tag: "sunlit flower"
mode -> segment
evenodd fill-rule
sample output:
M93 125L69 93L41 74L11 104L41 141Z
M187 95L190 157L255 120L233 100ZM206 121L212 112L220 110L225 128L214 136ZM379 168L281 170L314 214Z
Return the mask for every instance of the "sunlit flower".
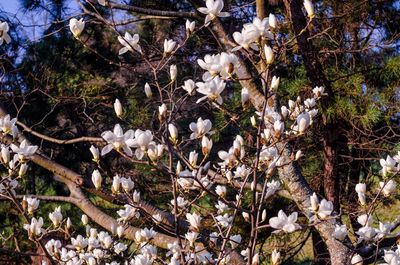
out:
M356 232L355 233L359 236L358 240L358 244L359 243L363 241L372 241L375 237L377 233L376 229L371 227L365 226L363 227L362 227Z
M359 254L355 254L351 259L351 265L363 265L363 259Z
M298 212L294 212L288 216L282 211L284 210L280 210L277 217L274 217L269 219L269 223L272 228L276 229L278 230L273 232L276 233L280 231L282 231L290 233L295 231L296 230L301 228L301 226L296 223L298 214L296 213Z
M348 231L346 225L342 225L336 224L335 227L335 229L333 233L333 237L334 237L340 241L343 241L346 237L348 233Z
M333 211L333 203L324 199L322 199L319 205L319 206L317 214L319 218L324 219L325 219L331 215Z
M168 54L172 52L176 45L176 42L170 39L169 40L165 39L164 42L164 54Z
M92 174L92 182L97 190L99 190L101 187L102 181L102 177L99 171L98 170L94 170Z
M99 149L96 147L92 145L91 145L90 149L89 149L92 154L93 158L92 160L97 163L99 162L100 158Z
M54 226L54 227L58 227L59 226L61 222L63 217L61 212L61 208L59 205L54 211L54 212L49 213L49 218L52 222Z
M195 82L191 79L184 81L184 85L182 87L190 96L194 95L195 91Z
M196 241L199 234L196 232L189 232L185 234L185 238L189 241L190 246L194 246L195 241Z
M135 50L140 53L142 53L142 51L140 45L138 44L139 40L139 36L138 34L134 34L133 37L130 33L126 32L125 33L124 37L120 36L118 36L118 40L124 47L119 50L119 55L121 55L129 51L133 52L133 50Z
M27 198L24 196L23 200L26 202L27 206L27 210L29 214L31 214L38 209L40 201L40 200L37 199L33 197L29 197Z
M373 222L373 218L372 215L364 214L362 215L361 215L357 218L357 222L363 226L371 226Z
M229 241L229 242L231 245L232 249L234 249L241 243L242 239L241 235L239 234L235 235L230 236Z
M121 185L123 189L126 193L129 193L134 187L134 183L130 177L126 178L122 177L121 180Z
M315 18L314 8L313 4L311 0L304 0L304 3L303 3L307 13L308 16L311 20L314 16Z
M193 32L195 28L195 21L192 21L192 22L188 20L186 20L185 25L186 33L187 31L188 35L192 33L193 33Z
M16 127L17 118L15 118L11 119L10 115L5 115L4 117L0 118L0 127L1 131L5 134L9 134L13 136L14 139L17 135L18 131L17 125ZM0 24L0 34L1 32L1 22ZM1 36L0 38L1 40Z
M29 145L27 141L25 140L23 140L18 147L16 144L11 144L11 146L10 146L14 153L17 153L19 157L19 159L23 161L24 159L29 157L33 155L37 151L38 147L39 146L33 145Z
M264 45L264 53L266 61L266 62L268 65L273 63L274 61L275 56L273 51L270 46L266 45Z
M274 249L271 254L271 264L274 265L278 265L280 263L281 255L279 251L275 249Z
M146 83L144 87L145 94L147 98L153 97L152 96L153 94L152 93L150 85L147 83Z
M134 141L133 139L134 135L134 131L133 130L129 130L124 133L120 125L116 124L113 131L107 131L102 133L101 135L102 137L108 144L102 149L101 154L103 156L110 152L113 149L119 151L123 150L128 156L132 156L132 150L129 148L134 145Z
M206 0L206 7L202 7L198 8L198 11L202 13L207 15L205 19L205 24L207 24L211 21L215 19L217 17L228 17L230 13L226 12L221 12L224 6L223 0Z
M200 228L201 219L202 219L200 215L195 212L193 213L188 213L186 214L186 218L189 223L191 227L198 231Z
M176 65L170 65L170 76L171 82L175 81L177 76L177 69Z
M75 38L79 39L80 34L81 34L84 29L85 25L83 18L82 18L79 20L75 19L77 18L72 18L71 20L70 18L69 24L70 30Z
M220 94L222 93L225 88L226 84L225 81L216 76L216 77L210 80L211 81L201 82L197 82L196 84L197 88L197 92L206 96L200 98L195 102L198 103L208 98L212 101L216 101L218 104L222 104L223 100Z
M269 24L269 27L273 29L276 29L277 27L277 20L274 14L270 13L269 16L268 20Z
M382 190L382 194L385 196L395 195L397 192L397 184L394 180L390 179L390 180L385 183L386 182L379 182L379 185Z
M200 117L195 124L195 122L190 123L189 127L192 132L193 132L190 136L191 139L200 138L204 135L208 133L211 129L212 128L212 124L210 120L208 119L204 120Z
M9 43L11 42L11 39L8 33L9 29L9 26L7 22L0 22L0 45L2 45L4 41L8 44Z

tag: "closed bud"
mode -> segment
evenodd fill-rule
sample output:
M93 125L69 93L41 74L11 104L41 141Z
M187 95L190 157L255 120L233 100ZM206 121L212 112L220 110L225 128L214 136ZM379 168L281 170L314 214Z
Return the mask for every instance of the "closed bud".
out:
M19 177L23 177L26 173L28 168L28 165L26 163L22 163L20 166L18 174Z
M174 82L176 80L177 74L177 69L176 65L171 65L170 68L170 76L171 82Z
M255 116L253 116L250 118L251 124L253 127L257 127L257 124Z
M89 221L88 216L85 214L84 213L81 217L81 222L82 220L83 225L87 225Z
M123 238L122 237L124 233L124 229L125 230L123 226L121 226L121 225L117 227L117 234L119 238Z
M278 89L280 81L280 77L273 76L272 80L271 81L271 90L275 90Z
M314 8L313 4L311 0L304 0L304 3L303 3L307 13L308 17L311 19L315 17Z
M267 45L264 46L264 51L266 62L269 65L273 63L274 61L274 53L271 47Z
M265 208L262 212L261 221L262 222L264 222L266 219L267 213Z
M268 20L270 28L272 28L274 31L277 27L277 20L274 14L270 13L269 16Z
M123 113L123 108L121 102L120 103L119 99L116 99L114 103L114 110L116 114L117 117L121 118Z
M147 98L151 98L153 94L152 93L150 85L147 83L146 83L144 87L145 94Z

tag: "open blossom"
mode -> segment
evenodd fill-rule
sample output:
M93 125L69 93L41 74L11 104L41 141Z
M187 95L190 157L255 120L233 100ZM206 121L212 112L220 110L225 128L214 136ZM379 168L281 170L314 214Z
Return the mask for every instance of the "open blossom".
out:
M25 140L23 140L18 147L16 144L11 144L11 146L10 146L13 151L14 152L18 154L20 160L23 160L28 157L34 155L38 148L38 146L29 145L27 141Z
M278 265L280 261L281 257L280 252L278 250L274 249L271 254L271 264L274 265Z
M54 212L49 213L49 218L52 222L54 226L55 227L59 226L61 222L63 217L61 213L61 208L59 205L54 211Z
M363 258L358 254L354 254L356 255L352 256L351 260L350 264L351 262L351 265L363 265Z
M206 7L202 7L198 8L198 11L204 14L206 14L205 23L206 24L213 20L217 17L228 17L230 13L226 12L221 12L224 6L223 0L206 0Z
M114 246L114 252L118 254L122 253L123 252L127 249L127 246L124 244L120 242Z
M200 138L204 135L208 133L211 129L212 128L212 124L210 120L208 119L203 120L200 116L195 124L195 122L190 123L189 127L192 132L193 132L190 136L191 139Z
M348 231L346 225L340 225L336 224L335 227L335 229L333 233L333 238L334 236L337 240L342 241L345 239L348 233Z
M363 226L371 226L373 222L373 218L372 215L364 214L362 215L361 215L357 218L357 222Z
M0 127L1 131L5 134L9 134L13 136L14 139L17 135L18 131L17 125L16 127L17 118L15 118L11 119L10 115L5 115L4 117L0 118ZM0 31L1 33L1 28Z
M190 246L194 246L195 241L196 241L199 234L196 232L189 232L185 234L185 238L189 241Z
M319 218L324 219L328 218L332 213L333 211L333 203L324 199L322 199L319 205L318 211L317 214Z
M139 217L139 213L136 208L130 205L126 204L125 206L124 204L124 209L118 210L117 213L120 217L118 220L120 221L124 221L124 222L128 221L133 218L137 218Z
M231 50L235 51L241 48L248 50L250 49L250 48L254 50L258 50L258 48L255 42L259 37L259 33L255 27L250 24L251 25L247 24L243 27L241 32L234 32L232 36L235 41L239 46L236 47Z
M312 89L314 96L314 98L318 99L322 96L324 96L328 94L323 92L325 91L324 87L320 86L319 88L318 86L314 88L313 87L313 91Z
M164 42L164 54L168 54L172 52L176 45L176 42L170 39L169 40L165 39Z
M132 150L129 148L133 146L134 142L133 140L134 134L133 130L128 130L128 131L124 133L120 125L116 124L113 131L107 131L102 133L101 135L102 137L108 144L102 149L101 154L103 156L110 152L113 149L119 151L123 150L127 155L132 156Z
M225 88L226 84L225 81L216 76L216 77L209 81L203 82L197 82L196 84L197 88L197 92L206 96L200 98L195 102L198 103L208 98L212 101L216 101L218 104L222 104L223 100L220 94L222 93Z
M45 246L46 250L48 251L50 255L54 256L60 252L62 245L60 240L56 240L52 239L48 241Z
M223 214L225 215L218 215L216 218L217 221L219 225L225 228L229 226L230 225L231 225L233 218L233 216L231 216L227 213Z
M176 198L177 202L177 207L182 208L184 208L189 202L182 197L180 197L180 196ZM170 203L173 205L175 204L175 202L173 198Z
M235 235L230 236L229 241L229 242L231 245L232 249L234 249L241 243L242 239L241 235L239 234Z
M145 153L149 148L150 145L155 143L151 140L153 140L153 135L151 131L149 130L143 131L139 129L137 129L134 134L135 136L135 138L133 142L133 146L138 148L135 151L135 155L138 159L142 159Z
M189 213L186 214L187 221L188 221L191 227L198 231L200 228L201 219L202 219L200 215L195 212L193 214Z
M288 216L282 211L284 210L280 210L277 217L274 217L269 219L269 223L272 228L276 229L278 230L273 232L276 233L280 231L282 231L290 233L295 231L296 230L302 228L296 223L297 219L297 215L298 216L297 212L294 212Z
M121 181L121 185L123 189L126 193L129 193L134 187L134 182L129 177L127 178L122 177L120 181Z
M139 36L138 34L134 34L133 37L130 33L126 32L125 33L124 37L118 36L118 40L124 47L119 50L119 55L121 55L129 51L133 52L133 50L138 51L136 52L142 53L142 51L140 45L138 44L139 40Z
M8 44L9 43L11 42L11 39L8 33L9 29L9 26L7 22L0 22L0 45L2 45L4 41Z
M361 205L365 205L366 203L366 195L365 197L366 189L366 184L364 183L358 183L357 185L356 183L355 191L357 192L358 198L359 201Z
M149 228L146 228L136 231L135 236L135 240L139 243L147 242L149 241L156 236L157 232L154 231L153 228L147 229Z
M45 231L42 229L43 223L43 218L41 217L38 219L37 219L33 217L30 224L26 224L24 225L24 229L27 230L30 236L38 236Z
M394 180L390 179L390 180L385 183L386 182L379 182L379 185L382 190L382 194L385 196L395 195L397 192L397 184Z
M184 85L182 87L190 96L194 95L195 91L195 82L191 79L184 81Z
M39 206L40 200L37 199L33 197L26 198L25 195L23 199L27 204L27 210L29 214L30 214L37 210Z
M213 145L213 144L212 140L209 139L205 136L203 136L202 139L202 151L203 155L208 155Z
M377 233L376 229L371 227L365 226L363 227L362 227L356 232L355 233L359 236L358 240L358 244L359 243L363 241L370 241L374 240L375 237Z
M215 190L218 196L225 197L225 196L227 192L226 186L217 185Z
M80 34L81 34L84 29L85 25L83 18L82 18L79 20L75 19L77 18L71 18L69 22L70 31L71 31L75 38L79 39Z
M382 167L382 174L384 177L387 176L388 173L394 173L400 170L400 166L399 164L396 168L396 160L392 158L392 157L388 155L386 159L380 159L380 163Z

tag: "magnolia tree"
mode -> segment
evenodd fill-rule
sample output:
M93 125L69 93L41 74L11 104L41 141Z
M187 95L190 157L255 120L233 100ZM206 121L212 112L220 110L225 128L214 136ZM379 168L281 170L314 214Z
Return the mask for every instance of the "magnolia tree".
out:
M326 245L332 264L362 264L375 263L395 265L400 263L400 250L395 243L399 235L395 231L400 221L380 222L375 210L382 199L397 194L396 177L400 168L400 153L380 160L381 178L379 185L368 190L365 183L359 183L353 192L357 193L360 205L357 219L360 229L353 231L343 223L342 216L347 210L334 211L333 203L314 192L303 176L297 164L302 161L302 150L294 150L290 143L302 140L319 117L318 106L326 95L324 87L315 87L282 105L278 101L276 93L279 89L280 78L271 74L282 41L279 33L280 23L274 14L256 17L231 36L225 32L221 18L228 17L223 0L208 0L194 12L179 12L143 9L111 1L86 2L89 6L79 3L86 16L115 30L115 38L120 44L119 56L122 61L128 52L144 61L154 78L144 85L144 93L158 109L158 121L153 128L123 128L118 122L125 115L123 100L115 99L115 126L99 135L66 140L55 139L35 131L3 111L0 121L1 137L1 162L5 170L0 185L0 196L12 202L25 221L26 237L37 244L39 251L32 255L43 264L132 264L136 265L159 264L279 264L285 261L285 245L275 249L264 247L267 240L277 240L313 227L319 234ZM99 7L162 16L189 18L184 25L185 33L164 41L160 51L162 59L155 64L147 57L139 35L134 32L118 32L114 24L96 12ZM208 115L181 117L180 110L196 100L196 104L208 104L221 111L230 119L239 119L224 105L225 89L235 84L241 86L241 100L244 111L256 110L251 118L251 128L245 128L256 140L252 142L246 141L241 134L234 137L229 147L219 150L212 145L213 125ZM154 206L142 199L144 195L135 187L135 180L128 176L111 175L101 167L101 161L108 158L112 152L133 164L146 164L168 179L170 201ZM198 65L204 70L202 76L195 76L178 84L179 68L170 61L191 37L204 28L209 28L219 39L224 50L197 59ZM96 168L90 176L83 176L49 158L38 147L26 139L22 131L40 139L58 144L91 143L90 151ZM55 180L65 185L69 189L70 196L25 195L20 193L19 185L32 163L52 172ZM58 206L46 216L39 216L35 211L47 201L70 203L84 212L80 223L74 223ZM87 43L88 19L72 18L68 23L73 36L87 48L92 49ZM280 210L275 216L265 209L274 196L283 196L293 204L291 212ZM90 193L121 207L113 213L107 214L89 200ZM1 22L0 44L6 45L11 41L7 22ZM310 26L316 15L311 1L306 0L303 7ZM180 126L182 118L192 119L188 129ZM199 205L199 201L206 197L212 204L206 207ZM159 77L162 71L169 71L169 80ZM236 229L246 223L246 229Z

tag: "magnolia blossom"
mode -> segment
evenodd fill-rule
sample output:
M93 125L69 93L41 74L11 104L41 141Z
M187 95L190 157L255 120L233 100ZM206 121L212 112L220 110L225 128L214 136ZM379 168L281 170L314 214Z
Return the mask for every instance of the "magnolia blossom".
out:
M229 242L231 245L232 249L234 249L241 243L242 239L241 235L239 234L235 235L230 236L229 241Z
M114 252L118 254L122 253L123 252L127 249L127 246L124 244L120 242L114 246Z
M186 32L189 34L193 32L195 28L195 21L192 21L192 22L188 20L186 20L185 25Z
M333 233L333 237L334 237L340 241L343 241L346 237L348 233L348 231L346 225L340 225L336 224L335 227L335 229Z
M218 196L222 197L226 197L225 196L227 192L226 186L217 185L215 190Z
M231 50L235 51L241 48L243 48L247 50L251 49L250 48L254 50L258 50L258 46L254 43L259 37L259 33L255 27L253 26L248 26L248 24L245 24L241 32L234 32L232 36L235 41L239 46Z
M280 252L276 249L274 249L271 254L271 264L274 265L278 265L280 262L281 256Z
M362 227L356 232L355 233L359 236L358 240L358 244L359 243L363 241L372 241L375 237L377 233L376 229L371 227L365 226L363 227Z
M118 36L118 40L124 47L119 50L119 55L121 55L129 51L133 52L133 50L135 50L140 53L142 53L142 51L140 45L138 44L139 40L139 36L138 34L134 34L133 37L130 33L126 32L125 33L124 37L120 36Z
M192 228L198 231L200 228L201 216L195 212L193 214L189 213L186 214L186 217L189 223Z
M117 220L125 222L128 221L133 218L137 218L139 217L139 213L137 210L137 209L130 205L126 204L125 206L124 204L124 209L119 210L118 209L117 214L121 217Z
M322 199L319 205L318 211L317 214L319 218L324 219L328 218L332 213L333 211L333 203L324 199Z
M195 122L190 123L189 127L190 129L193 133L190 135L190 139L200 138L206 134L209 133L212 127L212 124L210 120L208 119L204 120L200 117L195 124Z
M271 90L275 90L278 89L280 81L280 77L273 76L272 81L271 79L271 84L270 86Z
M373 218L372 215L364 214L362 215L361 215L357 218L357 222L363 226L371 226L373 222Z
M126 193L129 193L134 187L134 182L130 179L132 178L123 178L125 177L121 178L121 185L123 189Z
M171 82L175 81L177 76L177 69L176 65L171 65L170 68L170 76Z
M298 116L296 120L297 122L297 126L294 127L294 129L297 133L302 134L304 134L307 128L310 126L311 122L311 118L309 113L308 112L304 112Z
M92 174L92 182L97 190L101 189L102 177L99 171L98 170L94 170Z
M243 107L246 107L248 102L249 102L250 98L250 96L249 92L247 88L243 87L241 91L241 102Z
M324 87L320 86L321 87L316 87L312 90L315 98L318 99L322 96L327 95L327 93L324 93Z
M29 145L27 141L25 140L23 140L18 147L16 144L11 144L11 146L10 146L13 151L14 152L18 154L19 158L19 159L23 161L24 159L33 155L37 151L38 147L38 146Z
M89 219L87 215L85 214L84 213L81 217L81 221L83 225L87 225L89 221Z
M380 159L380 163L382 167L382 174L384 177L387 176L388 173L394 173L400 170L400 166L399 164L396 168L396 160L392 158L392 157L388 155L386 159Z
M312 2L311 0L304 0L304 3L303 3L307 13L308 17L311 19L315 16L313 3Z
M189 202L182 197L178 196L176 199L177 203L177 207L180 208L184 208ZM169 202L173 205L175 205L175 200L173 199Z
M202 143L201 141L202 147L202 151L203 155L208 155L213 145L213 144L212 140L209 139L205 136L202 137Z
M268 20L269 24L269 27L273 29L276 29L277 27L277 20L274 14L270 13L269 16Z
M17 125L16 127L17 118L15 118L11 119L10 115L5 115L4 117L0 118L0 127L1 131L5 134L10 134L14 139L17 135L18 131ZM1 22L0 24L0 34L1 32ZM1 33L0 35L1 37Z
M190 96L194 95L195 91L195 82L191 79L184 81L184 85L182 87Z
M98 163L100 159L100 155L99 150L98 148L92 145L91 145L90 149L89 149L92 154L93 158L92 160L97 163Z
M219 225L225 228L230 226L233 220L233 216L231 216L227 213L223 214L225 215L218 215L216 218L217 221Z
M363 258L358 254L354 254L356 255L352 256L351 261L351 265L363 265Z
M50 255L54 256L59 253L62 246L61 242L60 240L56 240L52 239L48 241L45 246L46 250L48 251Z
M164 42L164 54L168 54L172 52L176 45L176 42L170 39L170 40L165 39Z
M37 219L33 217L30 224L26 224L24 225L24 229L27 230L30 236L38 236L45 231L42 229L43 223L43 218L41 217L38 219Z
M379 229L377 230L378 236L378 238L383 238L389 236L390 236L391 233L394 226L392 223L387 223L379 222Z
M379 185L382 190L382 194L385 196L395 195L397 192L397 184L394 180L390 179L390 180L385 183L386 182L379 182Z
M228 17L230 13L226 12L221 12L224 6L223 0L206 0L206 7L202 7L198 8L198 11L204 14L206 14L205 23L206 25L217 17Z
M61 213L61 208L59 205L54 211L54 212L49 213L49 218L52 222L54 226L54 227L58 227L59 226L61 222L63 217Z
M297 212L294 212L288 216L282 211L284 210L280 210L277 217L274 217L269 219L269 223L272 228L276 229L278 230L273 232L273 233L277 233L281 231L283 231L289 233L293 232L296 230L301 228L301 226L296 223L297 217L298 216Z
M366 189L366 184L364 183L360 183L356 184L355 190L356 190L358 197L358 199L361 205L365 205L366 203L366 195L365 197Z
M83 18L82 18L79 20L75 19L77 18L71 18L69 22L70 31L71 31L75 38L79 39L80 34L81 34L84 29L85 25Z
M108 144L102 149L101 154L103 156L110 152L113 149L119 151L123 150L127 155L132 156L132 150L130 149L134 144L134 139L133 141L134 134L133 130L128 130L128 131L124 133L120 125L116 124L113 131L107 131L102 133L101 135L102 137Z
M8 33L9 29L9 26L7 22L0 22L0 45L2 45L4 41L8 44L9 43L11 42L11 39Z
M144 87L145 94L147 98L148 98L152 97L152 93L150 85L147 83L146 83Z
M174 124L168 124L168 129L170 136L170 138L174 144L175 143L177 142L178 134L178 130Z
M135 240L140 243L144 242L148 242L149 241L156 236L157 232L154 231L153 228L147 229L149 228L145 228L140 230L135 233Z
M222 104L223 100L220 94L222 93L225 88L226 84L225 81L216 76L216 77L210 80L211 81L201 82L197 82L196 84L197 88L197 92L206 96L202 97L195 102L198 103L208 98L212 101L216 101L218 104Z
M273 51L270 46L266 45L264 45L264 53L266 61L266 62L268 65L273 63L274 62L274 58L275 56Z
M24 195L23 201L25 201L27 205L27 210L29 214L31 214L38 209L40 201L40 200L37 199L33 197L26 198Z

